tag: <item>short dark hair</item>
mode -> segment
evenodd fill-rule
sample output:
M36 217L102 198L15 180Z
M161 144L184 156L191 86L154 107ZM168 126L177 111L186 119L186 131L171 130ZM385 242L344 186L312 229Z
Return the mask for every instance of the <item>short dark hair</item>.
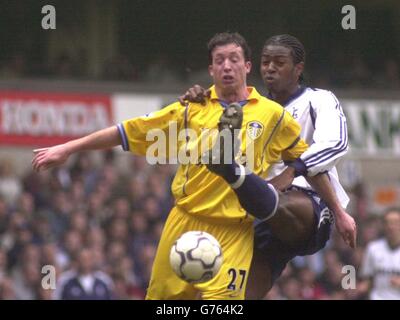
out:
M250 61L251 57L251 50L243 36L236 32L235 33L229 32L225 32L221 33L218 33L213 36L209 41L207 46L208 48L208 53L209 63L212 64L212 53L214 49L218 46L221 46L234 43L241 47L243 51L245 61Z
M291 35L287 34L277 35L273 36L266 40L263 49L270 45L283 46L289 49L293 60L294 64L297 64L301 62L305 63L306 55L305 49L302 43L295 37ZM299 78L300 82L304 81L304 77L302 73Z
M287 34L283 34L281 35L277 35L273 36L266 40L266 41L263 48L265 49L267 46L272 45L283 46L289 49L291 52L292 57L295 64L302 62L305 62L306 55L304 47L302 43L295 37L291 35Z

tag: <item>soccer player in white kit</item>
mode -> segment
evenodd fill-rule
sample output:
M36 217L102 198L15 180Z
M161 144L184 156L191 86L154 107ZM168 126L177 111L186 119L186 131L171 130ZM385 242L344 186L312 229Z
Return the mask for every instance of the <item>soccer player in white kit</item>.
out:
M309 147L294 163L277 163L269 173L269 181L279 192L279 204L275 215L263 221L257 221L255 225L255 246L251 271L250 272L246 298L257 299L264 297L275 281L280 275L288 262L296 256L313 254L323 248L330 237L331 228L335 220L336 228L343 238L351 247L355 247L356 227L354 219L344 211L349 201L348 196L340 184L335 166L339 159L347 152L348 143L346 119L339 102L333 93L329 91L306 87L301 85L302 74L305 61L305 50L300 41L291 35L277 35L267 40L262 51L260 72L269 93L268 97L282 105L300 124L302 128L300 136L308 143ZM207 91L198 86L193 86L180 100L198 101L207 96ZM310 186L313 177L321 174L328 176L332 187L330 191L317 185ZM251 214L253 207L245 205L245 199L238 198L245 210ZM321 198L328 199L336 198L328 206ZM262 197L262 189L258 196ZM318 189L318 195L313 189Z
M367 245L361 269L361 277L367 280L370 291L370 300L400 300L400 208L391 208L386 210L383 216L383 223L384 237L380 239L371 242Z

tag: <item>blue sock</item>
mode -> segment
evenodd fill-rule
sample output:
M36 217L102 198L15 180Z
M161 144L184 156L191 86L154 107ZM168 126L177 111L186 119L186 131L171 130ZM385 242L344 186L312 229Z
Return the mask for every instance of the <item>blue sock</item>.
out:
M227 170L223 177L231 186L238 198L241 205L248 213L261 220L266 220L273 216L277 208L279 200L279 196L274 187L262 178L253 173L247 174L244 167L235 163L233 163L229 170ZM240 174L236 173L240 170Z

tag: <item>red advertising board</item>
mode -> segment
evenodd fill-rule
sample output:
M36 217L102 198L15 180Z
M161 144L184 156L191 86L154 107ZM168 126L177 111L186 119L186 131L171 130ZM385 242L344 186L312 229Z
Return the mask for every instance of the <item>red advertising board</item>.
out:
M16 91L0 91L0 144L5 145L47 146L62 143L74 138L80 137L113 124L113 117L110 96L105 95L85 94L55 93L38 92Z

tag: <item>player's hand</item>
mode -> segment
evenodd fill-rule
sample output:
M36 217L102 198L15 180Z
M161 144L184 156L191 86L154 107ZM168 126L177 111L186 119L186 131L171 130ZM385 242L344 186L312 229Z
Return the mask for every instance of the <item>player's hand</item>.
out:
M35 171L38 172L41 170L45 170L53 167L61 165L68 159L69 155L67 148L64 143L60 145L57 145L53 147L37 149L33 150L34 154L34 157L32 161L32 166Z
M356 237L357 229L355 221L351 216L344 211L342 213L335 215L335 222L336 228L339 233L342 237L346 244L350 246L351 248L355 248L356 246Z
M275 189L279 191L283 191L287 189L292 183L294 179L295 172L295 169L291 167L287 167L283 172L269 181L268 182L273 185Z
M187 90L185 94L180 96L178 99L181 104L185 105L186 100L187 101L195 103L200 103L203 105L207 104L206 103L206 98L210 98L211 91L205 89L199 85L194 85L194 86Z

